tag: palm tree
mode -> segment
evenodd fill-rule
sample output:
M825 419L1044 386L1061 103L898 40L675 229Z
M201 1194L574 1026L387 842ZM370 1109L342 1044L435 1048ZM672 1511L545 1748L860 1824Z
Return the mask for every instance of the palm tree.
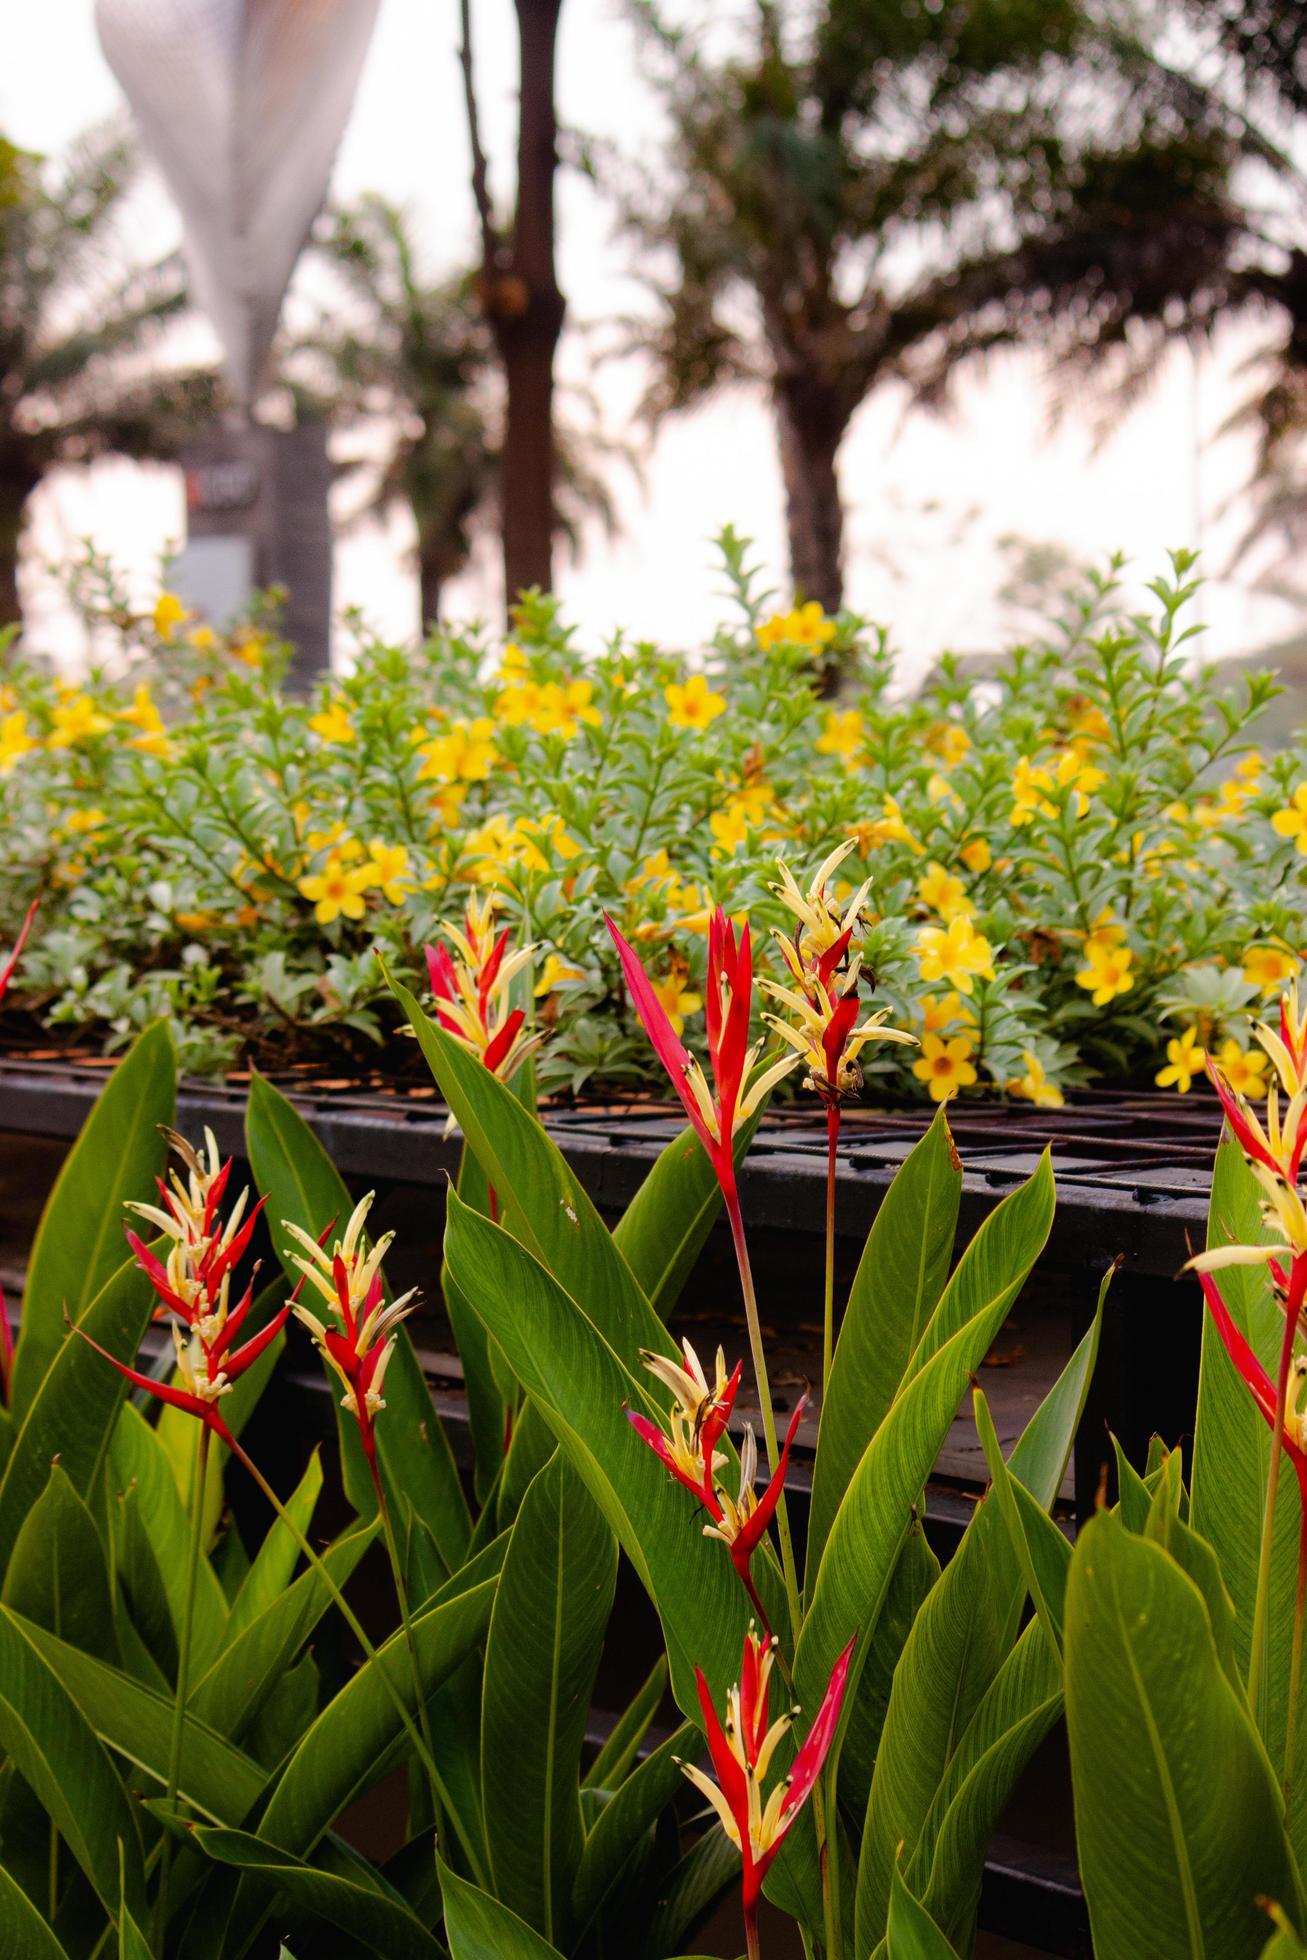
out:
M688 31L668 24L657 0L627 0L647 38L671 133L667 156L624 199L624 220L639 241L658 310L652 336L657 374L646 405L652 417L685 407L719 383L743 380L768 391L776 419L794 586L833 611L844 593L838 452L855 410L878 385L912 374L924 348L939 356L965 346L977 312L1009 289L985 269L1010 266L1057 238L1084 184L1143 177L1149 150L1183 125L1204 142L1217 119L1198 90L1154 60L1133 35L1133 9L1104 0L957 0L908 8L898 0L821 0L820 6L753 0L746 35L730 49L720 21ZM1044 324L1019 308L993 331Z
M137 151L116 122L83 134L57 166L0 140L0 624L20 618L16 571L28 499L47 471L57 464L88 463L105 454L164 457L212 417L218 400L217 374L146 369L139 358L186 304L184 277L175 256L147 268L132 263L125 250L120 219L137 167Z
M430 278L421 269L405 213L379 195L367 195L352 207L334 211L318 235L318 248L345 281L350 303L289 344L281 367L304 404L311 399L339 425L386 429L386 449L379 466L365 452L344 464L370 478L366 500L354 517L382 515L396 506L407 507L414 519L422 625L438 620L443 588L466 565L478 536L497 527L501 513L502 385L492 333L470 277ZM583 516L596 515L611 528L614 514L605 488L587 458L605 445L562 431L554 528L575 545Z

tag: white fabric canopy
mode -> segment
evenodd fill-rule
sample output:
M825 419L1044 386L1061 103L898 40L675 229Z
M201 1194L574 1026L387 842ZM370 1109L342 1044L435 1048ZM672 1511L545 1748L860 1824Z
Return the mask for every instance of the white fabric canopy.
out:
M377 14L380 0L97 0L96 15L101 44L181 213L194 294L219 333L233 390L245 404L258 392L285 292L300 250L323 200Z

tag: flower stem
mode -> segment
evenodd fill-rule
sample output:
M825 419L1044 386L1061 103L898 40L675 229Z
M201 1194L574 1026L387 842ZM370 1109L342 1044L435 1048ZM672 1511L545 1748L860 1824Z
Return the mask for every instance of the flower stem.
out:
M171 1811L175 1803L180 1781L198 1569L204 1528L204 1499L210 1430L207 1423L200 1423L191 1470L188 1500L190 1536L178 1654L165 1798L165 1806ZM172 1840L171 1829L164 1828L154 1920L155 1947L161 1955L164 1950Z
M841 1115L839 1103L832 1099L827 1109L828 1143L823 1339L822 1408L823 1413L833 1364L836 1185L838 1147Z
M1307 1604L1307 1505L1304 1505L1301 1519L1289 1682L1284 1777L1284 1800L1287 1813L1295 1767L1301 1681L1304 1623L1304 1609Z
M775 1474L779 1459L776 1429L755 1291L737 1192L726 1193L726 1206L730 1222L743 1296L770 1471ZM786 1496L782 1488L775 1513L780 1543L792 1637L797 1646L801 1623L798 1581L788 1517Z
M324 1560L314 1551L307 1538L252 1459L235 1437L227 1436L228 1447L252 1477L299 1546L302 1553L318 1573L367 1660L373 1663L439 1799L465 1852L478 1885L485 1889L490 1881L482 1859L448 1795L436 1764L387 1668L337 1584Z
M403 1631L411 1666L418 1723L427 1753L434 1761L434 1751L425 1694L423 1690L415 1637L408 1603L406 1578L401 1563L389 1507L379 1469L373 1456L370 1466L397 1598ZM439 1790L432 1784L432 1796L439 1816L441 1807Z
M746 1939L746 1960L760 1960L760 1947L757 1920L757 1907L745 1907L744 1916Z
M1259 1727L1265 1732L1265 1711L1260 1705L1265 1673L1265 1652L1268 1634L1268 1614L1274 1543L1274 1519L1281 1461L1289 1376L1292 1364L1295 1330L1295 1317L1286 1313L1276 1388L1276 1401L1255 1596L1248 1684L1248 1698Z

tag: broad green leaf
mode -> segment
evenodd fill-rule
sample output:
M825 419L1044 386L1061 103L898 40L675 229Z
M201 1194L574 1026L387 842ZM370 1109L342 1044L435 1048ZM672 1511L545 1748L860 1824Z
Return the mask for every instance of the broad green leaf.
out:
M133 1916L124 1905L119 1918L119 1960L152 1960L149 1944Z
M54 1637L22 1624L13 1613L0 1607L0 1746L37 1796L109 1914L115 1917L124 1898L130 1909L139 1913L145 1897L141 1839L135 1810L109 1758L60 1676L43 1655L40 1645ZM126 1876L120 1878L120 1843ZM89 1666L101 1665L78 1655Z
M134 1490L135 1502L131 1527L144 1533L172 1619L174 1635L179 1637L185 1610L186 1577L189 1560L190 1528L169 1457L150 1425L132 1404L121 1410L110 1447L110 1473L119 1491ZM226 1598L207 1558L201 1555L196 1568L197 1587L192 1630L192 1668L202 1670L223 1644L228 1615ZM192 1420L193 1444L199 1426Z
M63 1167L47 1201L33 1245L24 1288L21 1330L15 1357L11 1402L19 1421L27 1414L64 1339L66 1317L77 1323L122 1263L125 1201L154 1199L154 1178L163 1166L166 1146L159 1128L174 1121L176 1064L167 1023L160 1021L145 1029L110 1075Z
M986 1398L979 1387L972 1392L975 1421L993 1486L993 1491L1027 1588L1060 1655L1062 1647L1065 1588L1072 1553L1067 1539L1045 1511L1010 1472L1004 1460Z
M1047 1152L1033 1177L997 1205L964 1253L945 1294L956 1331L923 1362L900 1393L863 1454L841 1498L822 1557L795 1660L795 1687L801 1704L818 1708L836 1658L854 1633L861 1634L862 1655L855 1654L854 1668L859 1668L916 1503L953 1420L969 1380L985 1355L1046 1241L1052 1221L1055 1191Z
M244 1620L235 1635L229 1628L227 1642L207 1670L196 1679L188 1700L188 1709L198 1720L222 1726L234 1741L246 1732L333 1602L327 1586L316 1565L271 1597L261 1611ZM340 1539L319 1554L337 1586L343 1588L379 1526L376 1520Z
M490 1341L483 1325L442 1264L441 1288L462 1367L475 1462L475 1494L484 1507L504 1459L507 1405L496 1378ZM456 1188L463 1201L482 1213L489 1215L489 1184L478 1158L465 1140L461 1156Z
M482 1703L482 1773L486 1832L497 1897L555 1944L569 1945L572 1882L581 1860L583 1834L579 1798L580 1763L590 1699L612 1602L618 1558L613 1533L574 1470L557 1453L530 1486L512 1533L490 1622Z
M0 1951L20 1960L68 1960L68 1955L46 1920L38 1911L4 1865L0 1863Z
M893 1876L888 1921L886 1948L887 1960L958 1960L955 1951L924 1907L909 1891L900 1869L896 1865Z
M961 1167L942 1105L930 1126L900 1166L876 1214L850 1291L823 1406L812 1493L807 1562L810 1588L838 1505L869 1441L892 1403L946 1281L956 1228L962 1178Z
M694 1498L673 1481L626 1421L624 1409L658 1406L581 1308L516 1239L467 1208L449 1194L445 1250L450 1269L500 1345L540 1412L607 1519L661 1616L675 1699L692 1720L698 1707L693 1670L698 1663L721 1697L735 1680L750 1609L728 1558L717 1556L722 1547L702 1537Z
M672 1803L682 1785L681 1757L694 1754L700 1741L696 1730L687 1723L637 1767L605 1806L588 1837L575 1872L572 1898L575 1926L580 1934L588 1929L631 1860L638 1845Z
M0 1484L0 1567L7 1563L21 1525L47 1484L51 1463L57 1458L77 1493L86 1498L92 1491L114 1428L114 1419L129 1390L125 1378L78 1335L68 1334L31 1399ZM100 1345L123 1362L132 1363L151 1317L153 1295L135 1263L127 1259L87 1307L80 1325Z
M445 1911L445 1930L452 1960L562 1960L557 1950L503 1904L453 1873L443 1862L438 1866Z
M1151 1499L1147 1485L1128 1460L1118 1438L1114 1434L1111 1439L1117 1468L1118 1507L1123 1520L1130 1530L1142 1533L1146 1525Z
M667 1874L659 1874L653 1894L642 1900L639 1911L631 1910L623 1897L621 1915L616 1924L630 1951L630 1960L663 1960L663 1956L681 1946L714 1905L729 1890L739 1889L740 1855L722 1830L710 1828Z
M1152 1960L1235 1959L1259 1954L1267 1925L1255 1901L1262 1895L1300 1905L1275 1777L1254 1726L1221 1666L1199 1590L1160 1546L1130 1533L1118 1518L1102 1513L1083 1527L1072 1564L1066 1603L1066 1706L1075 1798L1078 1850L1097 1960L1137 1960L1143 1928Z
M222 1416L228 1428L239 1438L250 1419L286 1348L285 1329L275 1335L251 1366L240 1375L223 1398ZM185 1410L161 1403L154 1424L155 1432L170 1460L183 1503L187 1500L194 1448L194 1418ZM211 1545L217 1535L224 1506L224 1451L209 1451L205 1490L205 1546ZM288 1289L280 1276L261 1290L253 1301L241 1337L246 1340L262 1329L286 1301ZM179 1373L173 1372L172 1384L181 1387Z
M1265 1906L1276 1928L1260 1955L1260 1960L1307 1960L1307 1946L1298 1937L1292 1925L1278 1903L1269 1903Z
M875 1627L875 1636L850 1703L839 1763L840 1808L852 1827L865 1817L873 1774L899 1660L926 1601L942 1572L919 1518L914 1520L902 1547Z
M5 1606L101 1659L117 1661L112 1599L104 1546L93 1517L60 1464L55 1463L44 1491L29 1513L19 1533L0 1596Z
M57 1676L98 1739L163 1786L166 1782L173 1717L173 1698L148 1688L126 1673L72 1647L44 1629L10 1615L10 1623ZM220 1823L240 1822L261 1794L265 1780L260 1767L216 1730L188 1713L184 1727L180 1787L182 1796L204 1815Z
M619 1788L633 1767L641 1744L658 1710L667 1686L667 1665L665 1656L660 1654L641 1687L618 1719L583 1780L585 1789L612 1792Z
M658 1318L667 1322L721 1209L721 1191L715 1172L693 1131L688 1127L663 1148L613 1230L613 1238ZM739 1130L732 1144L736 1167L742 1165L762 1114L761 1109Z
M271 1606L285 1590L302 1554L293 1529L279 1516L275 1515L231 1605L227 1638L233 1639ZM315 1448L297 1487L283 1506L295 1528L307 1538L323 1481L320 1451Z
M893 1679L863 1831L857 1883L857 1950L869 1952L885 1930L895 1856L902 1842L915 1857L930 1812L958 1746L1014 1641L1026 1589L1021 1570L991 1492L974 1512L960 1545L916 1617ZM1093 1323L1013 1450L1008 1469L1046 1509L1054 1502L1063 1477L1095 1363L1106 1285L1104 1281Z
M1144 1535L1163 1547L1196 1585L1204 1601L1218 1658L1236 1695L1242 1700L1245 1686L1236 1659L1234 1610L1213 1548L1182 1520L1175 1499L1174 1485L1179 1483L1180 1450L1175 1450L1169 1460L1177 1466L1173 1485L1161 1484L1152 1499Z
M1202 1314L1202 1348L1192 1461L1190 1519L1193 1529L1212 1546L1234 1608L1235 1654L1241 1678L1248 1680L1257 1568L1270 1452L1270 1431L1225 1351L1194 1280L1194 1312ZM1260 1708L1254 1711L1273 1764L1284 1761L1288 1710L1288 1684L1298 1552L1299 1510L1293 1476L1284 1475L1277 1507L1269 1611L1269 1641ZM1268 1234L1261 1218L1260 1190L1236 1143L1226 1138L1216 1153L1209 1214L1208 1245L1263 1242ZM1284 1322L1264 1267L1232 1267L1214 1276L1234 1321L1274 1380ZM1298 1778L1293 1793L1289 1828L1300 1861L1307 1857L1307 1778ZM1307 1723L1299 1728L1298 1755L1302 1759Z
M412 994L392 980L392 989L413 1027L432 1073L488 1179L511 1207L510 1230L573 1297L619 1353L633 1361L639 1347L665 1348L668 1336L587 1194L550 1138L505 1085L425 1015ZM471 1298L465 1277L460 1278L463 1292Z
M432 1533L449 1572L456 1570L465 1553L470 1529L466 1503L448 1442L406 1328L401 1325L386 1376L386 1416L377 1426L378 1456L394 1516L402 1516L402 1499L407 1496ZM334 1219L342 1232L353 1207L348 1191L311 1129L286 1098L256 1072L252 1080L246 1118L247 1149L257 1190L268 1195L267 1215L274 1245L293 1281L301 1277L287 1259L281 1221L289 1218L315 1237ZM376 1504L353 1417L338 1408L338 1430L347 1495L361 1517L371 1516Z
M335 1927L385 1960L443 1960L444 1950L408 1907L378 1876L371 1885L336 1873L326 1872L276 1849L251 1834L235 1830L198 1826L192 1836L206 1855L250 1873L270 1891L283 1893L294 1905Z

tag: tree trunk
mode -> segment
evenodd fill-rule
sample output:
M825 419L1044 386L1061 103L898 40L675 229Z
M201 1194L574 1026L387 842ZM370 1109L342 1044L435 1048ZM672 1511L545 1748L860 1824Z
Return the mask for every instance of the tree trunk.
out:
M562 0L516 0L520 40L520 106L518 152L518 199L506 276L497 280L491 318L507 379L507 412L501 463L501 494L506 595L509 605L526 586L551 587L554 520L553 362L566 308L555 269L554 177L556 172L555 53Z
M27 496L14 485L0 482L0 628L13 623L21 623L17 573L20 553L20 544Z
M803 601L817 600L828 614L837 613L843 602L843 513L836 466L839 448L850 416L831 388L808 376L796 380L776 379L773 390L785 500L791 574L796 597Z
M445 569L444 565L436 556L418 552L418 567L420 598L420 614L419 631L424 635L438 624Z

